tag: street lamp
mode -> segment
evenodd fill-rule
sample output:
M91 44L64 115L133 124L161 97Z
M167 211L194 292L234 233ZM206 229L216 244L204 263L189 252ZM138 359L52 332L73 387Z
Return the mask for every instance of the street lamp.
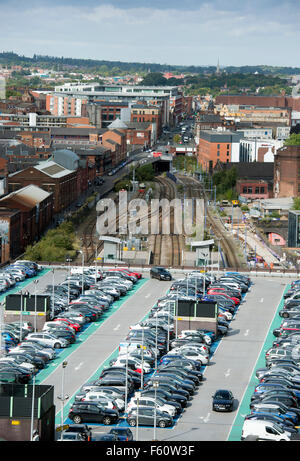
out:
M62 366L62 373L61 392L61 396L58 396L58 399L61 400L61 428L62 426L61 434L61 438L63 438L63 427L64 417L63 413L64 407L64 403L69 397L68 395L64 395L64 384L65 372L65 368L66 368L68 363L67 361L63 361Z
M19 327L20 331L20 341L22 341L22 325L23 321L22 317L23 307L23 293L24 292L20 291L21 300L20 311L20 329Z
M141 396L141 392L136 392L136 395L135 393L137 400L137 409L136 426L136 441L138 441L138 437L139 421L139 400Z
M79 253L81 253L82 257L82 281L81 279L82 287L82 295L84 292L84 254L83 250L80 250Z
M153 386L155 393L154 399L155 399L154 417L154 442L156 439L156 430L157 412L157 407L156 409L157 403L157 390L159 387L159 381L155 379L153 381Z
M33 426L34 428L34 413L35 395L35 382L36 378L34 374L33 378L32 393L32 399L31 416L31 427L30 436L30 440L33 441L34 431Z
M54 285L54 268L51 269L52 275L52 318L54 318L54 312L55 314L54 305L55 294Z
M36 333L37 329L37 293L36 289L37 283L40 281L37 279L33 281L35 287L34 294L34 311L35 315L34 320L34 330Z
M73 260L67 257L66 260L67 263L68 261L68 304L70 304L70 279L69 281L70 273L70 262Z

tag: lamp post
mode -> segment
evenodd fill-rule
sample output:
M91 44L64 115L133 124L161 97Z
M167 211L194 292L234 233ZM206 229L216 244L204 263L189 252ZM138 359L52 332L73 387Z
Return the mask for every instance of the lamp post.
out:
M128 343L126 346L126 362L125 371L126 375L125 392L125 406L124 410L125 414L127 413L127 409L128 391Z
M67 257L66 260L67 263L68 261L68 304L70 304L70 279L69 281L70 273L70 262L72 261L71 259Z
M139 421L139 401L141 394L141 392L136 392L137 404L137 410L136 427L136 441L138 441L138 437Z
M3 344L3 340L2 336L4 321L4 302L0 303L0 358L2 357L4 348Z
M21 298L20 313L20 342L22 339L22 326L23 318L22 320L23 304L23 293L24 292L20 291Z
M64 388L65 370L66 369L68 362L66 361L65 360L62 364L62 373L61 392L61 396L58 396L58 399L61 400L61 424L62 428L61 433L61 438L63 438L63 427L64 417L63 413L64 409L64 401L68 399L69 397L68 395L64 395Z
M34 292L34 315L35 313L34 322L34 330L36 333L37 329L37 291L36 289L37 283L40 281L37 279L33 281L35 287Z
M155 369L157 372L157 357L158 353L157 355L158 345L158 317L156 312L156 318L155 335L155 345L156 349L155 362Z
M82 286L82 295L84 292L84 254L83 250L78 251L81 253L82 257L82 278L81 282Z
M54 269L53 267L51 271L52 273L52 318L54 318L54 312L55 314L54 305L55 294L54 285Z
M154 400L155 400L154 417L154 434L153 439L155 442L156 438L156 431L157 413L157 407L156 409L157 403L157 390L159 386L159 381L155 379L153 381L153 386L155 393Z
M30 440L33 441L34 431L34 413L35 395L35 382L36 378L34 374L33 378L32 393L32 399L31 416L31 427L30 436Z

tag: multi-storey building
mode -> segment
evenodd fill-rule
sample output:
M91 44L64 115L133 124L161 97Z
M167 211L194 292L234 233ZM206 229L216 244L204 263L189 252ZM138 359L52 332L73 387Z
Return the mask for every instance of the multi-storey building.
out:
M300 145L293 145L291 146L283 146L282 148L278 149L274 159L274 198L289 197L295 197L300 195Z
M239 162L239 152L240 140L243 136L242 134L223 129L224 130L206 130L200 131L199 138L199 142L197 146L197 153L198 161L204 171L211 171L218 161L226 163L233 162Z

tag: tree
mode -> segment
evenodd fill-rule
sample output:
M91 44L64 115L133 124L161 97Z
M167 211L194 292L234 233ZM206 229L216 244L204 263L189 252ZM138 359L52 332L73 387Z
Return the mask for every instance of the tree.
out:
M284 144L288 146L293 145L295 145L300 146L300 134L298 133L292 133L288 139L287 138Z
M293 200L293 204L292 209L295 210L300 210L300 196L296 197Z
M157 72L153 72L146 75L140 85L145 86L165 86L169 84L167 79L163 77L163 76L161 73Z

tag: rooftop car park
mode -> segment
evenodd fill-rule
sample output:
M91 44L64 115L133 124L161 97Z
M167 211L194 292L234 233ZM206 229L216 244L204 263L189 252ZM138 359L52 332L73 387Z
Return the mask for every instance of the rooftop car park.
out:
M97 408L96 400L106 412L117 413L117 418L106 419L101 422L81 421L90 427L93 434L109 431L105 426L128 429L141 440L153 440L154 420L156 418L158 440L212 440L213 435L216 440L240 440L245 416L250 413L249 398L245 409L246 395L251 395L258 382L252 370L266 366L259 361L273 344L265 344L266 339L283 319L277 313L283 309L283 292L290 287L269 277L257 278L237 301L238 292L231 293L232 303L219 304L219 337L215 338L207 332L187 332L176 339L174 320L168 314L166 299L174 297L172 286L180 285L180 296L192 296L192 281L188 289L184 286L181 274L175 275L171 281L150 280L145 272L143 278L137 280L133 289L119 299L112 302L96 321L87 323L75 335L75 342L64 348L54 349L55 357L35 374L36 383L53 384L55 390L56 422L58 426L63 422L71 427L79 419L71 420L72 409L89 404ZM215 412L212 407L212 397L218 389L231 389L234 399L232 412ZM107 378L112 379L118 368L118 377L126 377L126 366L128 370L128 380L132 385L126 394L110 396L113 390ZM132 348L126 359L127 344L143 344L141 338L141 323L148 324L144 332L144 345L147 341L147 353L144 357L143 378L141 374L141 347ZM52 282L52 273L45 270L40 278L39 292L49 289ZM206 287L205 296L219 295L221 288L218 283L210 281L214 287ZM65 391L68 397L64 402L62 415L61 393L62 365L65 361L64 380ZM56 270L56 285L66 281L68 274L66 270ZM136 393L141 391L141 378L144 386L140 398L147 407L140 406L137 420ZM163 405L169 405L172 409L169 419L162 418ZM157 345L155 341L156 318L159 332ZM100 390L99 380L105 378L105 389ZM207 348L208 353L200 364L200 356ZM168 344L166 337L167 325L171 333ZM156 379L160 382L156 391L153 383ZM157 415L153 410L156 393ZM96 287L91 285L87 291L96 291ZM94 387L90 389L82 387L92 383ZM79 287L83 281L79 276L77 282ZM156 348L158 353L156 370L155 353ZM169 387L170 378L175 386Z

